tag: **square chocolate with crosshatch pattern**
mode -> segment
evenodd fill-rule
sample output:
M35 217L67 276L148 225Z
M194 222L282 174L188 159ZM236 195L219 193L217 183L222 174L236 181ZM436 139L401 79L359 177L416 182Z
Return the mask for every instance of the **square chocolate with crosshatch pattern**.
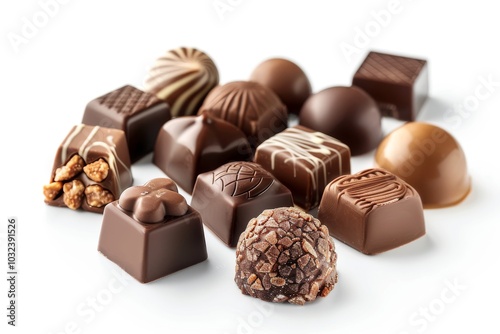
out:
M169 105L152 94L146 93L130 85L126 85L107 94L97 98L89 102L86 107L83 118L82 123L89 125L96 125L106 127L119 129L125 132L130 155L131 162L135 162L149 153L153 151L157 136L160 129L164 123L171 119L170 110Z
M235 247L241 234L246 228L249 221L258 216L264 209L273 209L279 207L288 207L293 206L293 200L291 192L258 164L250 162L230 162L210 172L200 174L197 178L193 193L191 205L201 214L204 224L208 227L228 246Z
M371 51L367 56L354 75L352 84L363 89L376 100L383 115L396 118L401 120L414 121L418 113L422 107L428 95L428 66L426 60L411 58L376 52Z

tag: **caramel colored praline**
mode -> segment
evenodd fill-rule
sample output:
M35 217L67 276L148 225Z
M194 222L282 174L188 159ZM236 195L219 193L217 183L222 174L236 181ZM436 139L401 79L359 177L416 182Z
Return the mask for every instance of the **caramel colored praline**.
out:
M420 195L424 208L437 208L451 206L459 203L470 193L471 183L464 152L455 138L443 129L431 124L419 122L409 122L393 131L383 139L376 152L375 159L377 166L393 173L413 186Z

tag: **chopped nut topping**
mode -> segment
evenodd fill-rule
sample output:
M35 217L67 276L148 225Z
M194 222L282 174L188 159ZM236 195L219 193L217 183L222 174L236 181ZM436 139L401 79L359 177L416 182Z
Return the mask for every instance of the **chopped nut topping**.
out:
M71 209L76 210L81 206L83 198L83 194L85 190L84 184L78 180L74 180L64 184L63 189L64 194L63 196L63 200L66 206Z
M100 159L87 165L83 168L84 173L86 174L88 178L96 182L101 182L107 178L109 170L109 166L108 164L104 159L100 158Z
M78 155L74 155L63 167L57 168L55 172L54 181L66 181L71 179L83 171L84 162L82 158Z
M99 185L89 185L85 190L85 194L88 205L94 207L101 207L113 201L114 201L114 197L111 192L103 188Z
M53 200L60 194L63 187L63 183L61 182L53 182L51 183L43 186L43 192L46 201L51 201Z

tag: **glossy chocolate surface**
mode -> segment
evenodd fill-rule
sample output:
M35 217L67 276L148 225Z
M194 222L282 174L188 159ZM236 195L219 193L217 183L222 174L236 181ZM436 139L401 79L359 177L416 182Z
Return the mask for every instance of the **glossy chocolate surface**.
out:
M70 208L102 213L104 206L118 198L124 189L132 185L133 180L128 149L124 132L120 130L80 124L72 128L57 150L50 179L50 183L44 186L45 202L50 205Z
M145 83L145 91L155 94L161 99L166 101L170 105L172 117L191 115L195 115L210 90L217 86L219 79L219 74L216 66L212 59L205 53L195 48L181 47L176 49L168 51L165 55L157 59L155 63L150 70Z
M228 246L235 247L239 237L246 227L250 220L260 214L263 210L286 206L294 206L291 192L258 164L250 162L233 162L224 165L212 171L198 175L193 193L191 205L201 214L204 224L208 227Z
M375 254L395 248L417 239L425 234L425 228L422 204L419 195L415 189L393 174L381 169L367 169L356 174L343 176L334 180L326 188L318 212L318 219L327 226L332 236L365 254Z
M89 125L95 125L124 130L126 137L131 160L133 163L153 151L159 129L166 122L171 118L168 104L158 98L154 95L144 92L130 85L127 85L89 102L86 107L83 118L82 123Z
M462 201L469 194L471 187L471 182L468 172L465 154L456 139L443 129L432 124L417 122L409 122L393 131L384 138L377 150L375 157L376 165L395 174L415 188L418 192L425 208L434 208L454 205Z
M287 107L288 113L298 114L307 98L312 94L312 89L308 78L304 71L296 64L289 60L281 58L272 58L260 63L253 71L250 77L250 81L257 82L273 90L276 94Z
M258 147L254 157L255 161L272 174L292 192L295 204L307 210L314 208L319 204L325 186L335 178L341 175L350 173L350 151L348 146L336 139L324 134L299 125L289 128L267 140Z
M244 81L235 81L215 88L210 92L200 110L198 114L205 114L228 121L243 131L247 137L252 147L256 147L262 142L273 135L282 131L287 127L288 117L286 107L272 90L256 82Z
M305 103L300 113L300 124L338 139L348 145L353 156L366 153L376 148L382 137L380 112L374 100L365 92L359 88L355 87L332 87L323 90L311 96Z
M153 157L153 163L188 193L192 192L197 176L202 173L212 170L230 161L250 160L252 150L244 134L237 128L226 121L204 114L199 116L190 116L175 118L164 124L158 135Z
M205 260L207 256L204 234L200 216L195 210L188 206L184 198L177 193L177 188L171 180L164 178L150 180L144 186L132 187L126 190L119 199L106 206L103 217L98 247L98 251L115 263L141 283L146 283L157 279Z
M283 207L265 211L257 217L251 220L239 240L236 250L236 266L235 281L242 293L266 301L281 303L285 302L300 305L313 301L319 296L324 297L328 295L337 282L336 260L337 256L333 240L329 235L328 228L317 219L299 209L292 207Z
M428 93L428 66L426 60L405 57L375 52L370 52L354 75L352 84L361 88L376 100L381 111L382 115L396 118L401 120L414 121L418 113L426 100Z

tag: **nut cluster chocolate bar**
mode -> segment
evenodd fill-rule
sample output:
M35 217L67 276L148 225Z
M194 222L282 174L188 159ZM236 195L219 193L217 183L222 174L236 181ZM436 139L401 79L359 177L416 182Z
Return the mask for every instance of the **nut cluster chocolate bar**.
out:
M132 177L130 160L124 132L119 130L81 124L73 127L60 146L56 154L50 179L50 183L43 187L45 202L50 205L77 209L81 208L87 211L102 213L104 206L118 198L123 190L132 185Z

